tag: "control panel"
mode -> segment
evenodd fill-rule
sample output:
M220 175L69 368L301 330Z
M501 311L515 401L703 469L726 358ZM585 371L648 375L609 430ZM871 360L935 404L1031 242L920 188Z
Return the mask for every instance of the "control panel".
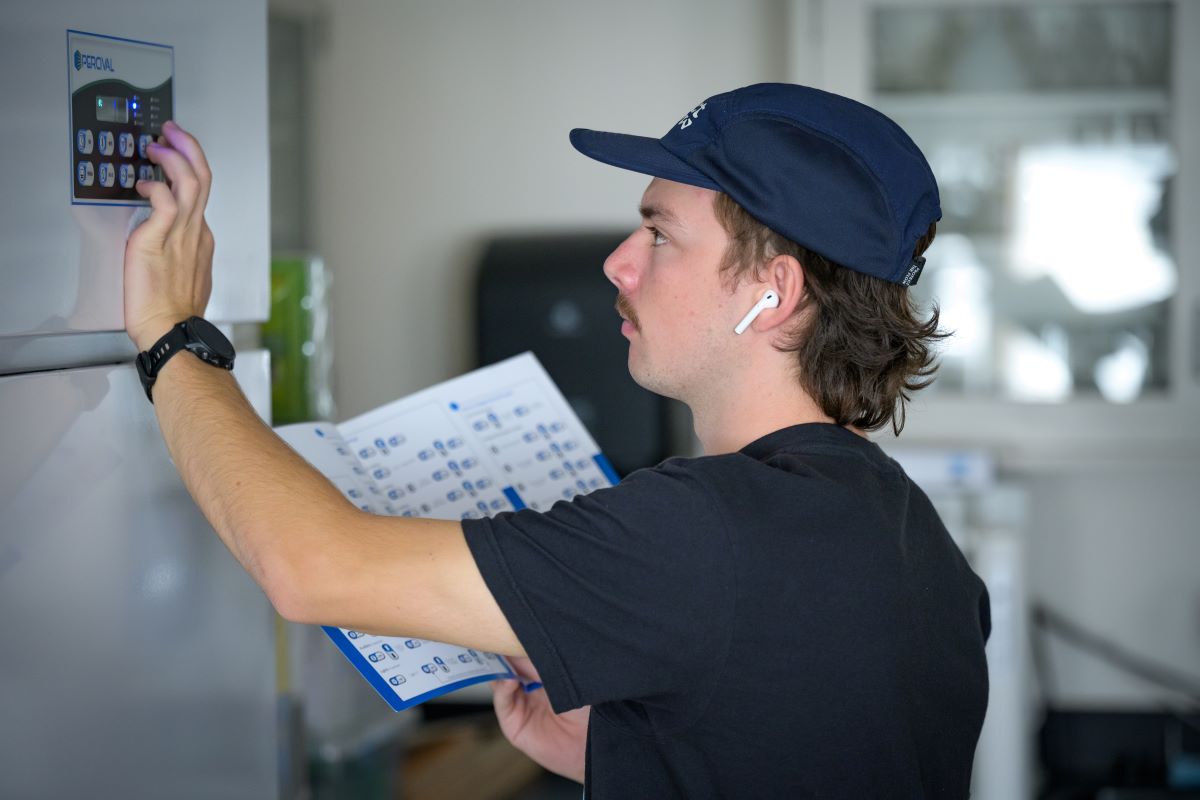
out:
M66 31L70 98L71 200L74 204L149 205L133 188L138 179L161 179L161 170L147 158L146 145L160 134L162 124L173 117L174 50L170 46L70 30Z

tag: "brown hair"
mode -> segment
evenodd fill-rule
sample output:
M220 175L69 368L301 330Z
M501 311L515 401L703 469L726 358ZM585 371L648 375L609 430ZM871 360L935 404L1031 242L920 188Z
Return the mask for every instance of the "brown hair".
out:
M799 321L776 349L795 353L798 381L823 411L837 423L873 432L891 421L896 436L903 430L910 393L932 384L937 367L931 346L951 333L938 330L939 310L935 304L926 322L905 286L845 268L772 231L754 218L726 194L718 193L714 202L715 214L731 239L720 268L731 288L750 273L756 278L769 260L779 255L791 255L799 261L805 272L805 293L796 312ZM920 256L935 238L936 222L916 243L913 256Z

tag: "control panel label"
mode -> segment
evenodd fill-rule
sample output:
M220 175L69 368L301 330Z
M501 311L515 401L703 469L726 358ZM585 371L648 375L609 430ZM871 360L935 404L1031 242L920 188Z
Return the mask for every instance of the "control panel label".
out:
M147 159L145 144L160 133L162 124L173 117L174 50L170 46L68 29L67 42L71 200L72 204L149 205L136 191L134 178L161 178L161 171Z

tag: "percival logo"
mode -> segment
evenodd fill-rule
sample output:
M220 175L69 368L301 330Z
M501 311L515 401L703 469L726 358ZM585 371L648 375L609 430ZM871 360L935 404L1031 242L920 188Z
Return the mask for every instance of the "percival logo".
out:
M706 102L699 105L686 115L677 123L680 130L682 130L691 125L695 119L698 119L700 112L706 108Z
M73 55L74 66L77 71L86 68L92 70L100 70L110 72L115 72L111 58L80 53L77 49Z

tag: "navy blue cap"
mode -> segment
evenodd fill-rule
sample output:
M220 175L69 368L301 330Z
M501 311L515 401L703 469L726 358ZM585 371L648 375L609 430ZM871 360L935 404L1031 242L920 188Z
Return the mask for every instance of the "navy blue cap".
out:
M686 114L661 139L580 129L571 130L570 141L579 152L605 163L649 175L724 192L760 222L781 235L845 267L903 285L915 284L925 259L911 257L917 241L941 215L938 188L929 165L920 150L897 124L875 109L845 97L805 86L763 83L713 96Z

